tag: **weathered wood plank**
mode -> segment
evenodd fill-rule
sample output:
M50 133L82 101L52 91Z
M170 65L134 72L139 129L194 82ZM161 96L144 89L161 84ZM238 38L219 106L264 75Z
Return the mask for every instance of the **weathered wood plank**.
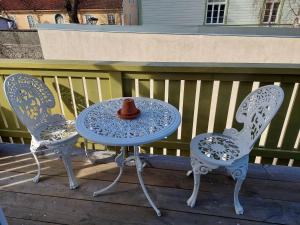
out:
M44 222L71 224L100 224L114 225L125 224L148 225L171 224L181 224L179 225L187 224L191 225L195 224L205 224L209 225L222 223L225 224L234 224L241 223L247 225L269 224L264 222L249 221L236 218L227 218L202 214L193 214L184 212L168 210L163 210L163 217L157 217L151 208L140 207L120 204L116 204L73 199L28 194L8 192L1 192L0 199L4 207L5 213L9 216L33 220L40 220Z
M10 217L11 218L7 218L9 225L64 225L60 223L52 223L33 220L22 219Z

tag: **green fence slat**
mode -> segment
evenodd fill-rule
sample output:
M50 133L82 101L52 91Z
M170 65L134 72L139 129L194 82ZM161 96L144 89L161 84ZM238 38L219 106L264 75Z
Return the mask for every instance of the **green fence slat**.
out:
M51 113L54 114L61 114L61 111L59 103L58 93L57 91L54 77L44 77L43 79L45 83L53 95L54 97L55 102L55 106L51 109Z
M265 147L268 148L277 148L277 146L279 139L286 115L288 108L294 85L295 84L287 83L282 83L280 86L283 88L285 97L283 102L279 110L271 122L270 125L266 142Z
M154 98L157 99L164 101L165 91L165 81L163 80L154 80Z
M186 142L187 141L191 141L192 134L193 120L194 111L195 99L196 87L197 81L191 81L187 80L186 82L185 80L184 95L183 108L182 125L182 129L181 140Z
M11 108L4 94L3 90L3 85L5 78L4 76L0 76L0 89L3 94L1 95L0 96L1 103L2 109L3 112L6 119L7 123L9 129L18 129L14 118L14 113ZM3 128L5 128L4 126Z
M168 100L169 103L179 110L179 106L180 88L180 80L170 80L169 83ZM177 131L176 131L171 135L169 136L167 140L177 140ZM169 153L169 148L168 151Z
M283 140L282 147L284 149L293 149L297 138L300 127L300 89L299 87L296 95L295 100L290 116L289 122L287 126L286 132ZM299 146L298 149L299 151Z
M64 77L58 77L58 83L61 95L63 105L65 116L66 119L70 120L74 120L75 116L74 109L72 102L71 90L69 84L68 78ZM56 89L56 86L55 87ZM58 105L58 102L57 103Z
M149 98L150 96L150 80L141 80L137 81L139 82L139 96L141 97L145 97Z
M131 97L135 96L134 88L135 80L133 79L124 79L123 77L123 93L124 97Z
M214 126L214 131L217 132L223 132L226 127L226 123L228 114L229 106L230 101L231 93L233 82L223 81L220 82L218 97L216 111Z
M110 89L109 80L104 78L102 78L100 79L101 89L102 99L104 100L108 100L112 98L112 96L110 94Z
M197 122L197 133L195 134L206 133L208 128L209 115L211 103L212 95L213 81L201 81L200 94L199 104Z
M92 105L99 102L99 97L97 85L97 81L96 78L86 78L87 92L88 93L89 105Z

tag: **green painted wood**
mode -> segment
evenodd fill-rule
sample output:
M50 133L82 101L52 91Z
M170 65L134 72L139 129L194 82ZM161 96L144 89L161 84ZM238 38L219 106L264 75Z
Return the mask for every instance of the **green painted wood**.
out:
M283 103L278 112L275 116L271 122L266 142L265 147L270 148L277 148L277 146L281 132L288 108L294 85L295 84L289 83L282 83L280 86L283 88L284 92L284 99Z
M123 89L124 97L131 97L135 96L135 92L134 87L135 84L134 81L135 83L134 79L125 79L123 74Z
M179 106L180 88L180 80L170 80L169 83L168 99L168 103L169 103L179 110ZM169 141L174 140L177 140L177 131L176 131L166 139ZM168 151L169 153L169 150Z
M165 93L165 80L154 80L154 91L153 89L154 94L154 98L157 99L164 101Z
M0 75L0 97L1 113L2 115L0 115L0 127L2 128L6 128L6 120L8 108L7 110L7 103L5 108L5 104L5 100L6 101L8 100L6 99L3 87L3 83L4 79L2 75ZM9 110L11 111L12 110L9 106ZM4 103L4 106L3 104ZM3 119L2 117L3 116Z
M221 80L220 85L214 127L216 131L222 131L225 127L232 85L232 81L240 81L240 84L235 111L245 96L251 92L253 81L260 81L262 85L279 81L285 92L286 97L290 98L294 83L300 83L300 65L266 64L196 63L122 63L71 61L65 61L45 60L41 61L15 60L0 60L0 74L6 75L18 72L28 73L43 79L55 97L56 104L52 113L61 113L54 76L59 76L59 85L63 101L63 108L68 119L74 118L74 114L68 77L71 76L78 113L86 107L85 97L83 89L82 76L86 77L87 90L90 105L98 101L99 97L97 86L96 77L101 78L101 92L103 100L123 96L135 96L135 79L139 79L140 96L150 97L150 79L154 79L154 98L164 100L164 84L166 79L170 79L169 102L178 108L179 100L180 80L185 79L185 87L183 111L182 140L177 140L177 131L164 142L158 142L144 147L149 153L149 147L154 146L154 154L161 154L163 148L167 148L168 154L176 154L176 149L181 149L181 155L189 155L189 142L191 137L196 80L202 80L201 86L197 127L197 133L207 132L208 119L211 101L212 84L214 80ZM251 159L256 155L263 156L263 162L270 163L274 157L279 158L278 163L285 164L291 159L295 159L295 166L299 162L298 151L292 151L299 129L299 108L297 102L300 101L298 93L281 150L276 149L278 140L288 105L286 98L278 114L271 123L268 138L264 150L256 146L251 155ZM0 87L0 98L5 115L9 117L9 127L5 128L4 123L0 117L0 134L5 142L10 140L6 137L13 137L14 141L19 142L22 136L28 144L30 138L29 134L20 123L21 129L17 128L10 109L3 94L2 87ZM103 146L97 146L91 143L90 148L99 149ZM240 129L240 125L234 120L233 127ZM0 83L3 86L3 77Z
M165 93L165 80L156 80L152 81L154 82L153 93L154 91L153 96L156 100L157 99L164 101ZM154 154L157 154L161 155L163 154L163 150L162 148L158 149L160 148L154 148Z
M123 96L123 92L122 77L122 73L120 72L110 72L109 75L110 93L111 97L114 98L118 98Z
M292 75L284 74L286 75L278 74L274 74L271 76L266 74L262 74L258 72L258 74L242 74L237 72L227 74L223 72L218 73L214 73L213 70L205 72L200 70L196 72L181 72L177 71L176 73L162 73L162 72L158 74L154 73L137 73L139 74L132 73L127 73L123 76L127 79L153 79L162 80L166 79L171 80L178 80L182 79L187 80L210 80L215 81L213 80L232 81L244 81L242 82L249 81L253 82L256 81L262 81L266 82L270 81L279 82L287 82L287 80L292 83L299 81L299 77L296 75Z
M261 162L263 164L272 164L273 161L275 157L262 157ZM275 83L273 82L260 82L259 85L259 87L262 87L268 85L272 85ZM278 164L285 165L287 165L289 160L290 159L283 159L285 160L281 162L279 161L278 160ZM259 141L261 139L258 139L258 140L255 144L255 147L258 148L259 148Z
M110 89L109 80L107 79L101 79L100 81L101 85L101 89L102 95L103 100L107 100L112 98L111 94L110 93Z
M88 93L89 105L92 105L99 102L99 96L97 86L97 82L96 78L86 78L87 92Z
M193 120L194 110L195 101L196 87L196 81L191 81L187 80L186 82L185 80L184 93L183 109L182 122L182 129L181 140L185 142L187 142L191 140L192 136Z
M85 98L83 82L83 80L82 78L78 78L72 77L72 82L74 94L76 105L77 112L78 114L86 108L87 106Z
M299 87L298 89L295 100L294 105L291 112L289 123L288 123L282 146L283 149L294 149L294 145L296 141L297 136L300 128L300 89ZM298 151L300 150L298 146Z
M214 126L214 131L217 132L224 132L222 131L226 128L226 124L228 113L230 100L232 87L233 82L223 81L220 82L218 97L216 111Z
M149 98L150 96L150 80L140 80L138 81L139 85L139 96L141 97L145 97Z
M75 117L74 110L72 102L71 91L69 84L68 78L66 77L58 77L59 88L60 90L63 106L65 114L65 118L69 120L74 120ZM56 104L59 104L59 102L56 102ZM55 87L56 89L56 86Z
M5 77L4 76L0 76L0 89L2 93L0 96L1 103L2 109L3 112L6 119L7 123L9 129L18 129L14 118L15 115L10 106L4 94L3 84L5 79Z
M196 134L206 133L208 128L209 114L211 102L212 95L213 81L208 81L202 80L201 82L200 95L198 112L197 123L197 130Z
M205 63L165 62L111 62L88 61L74 60L38 60L16 59L15 60L9 59L1 59L0 64L0 69L3 71L12 70L16 71L25 70L46 70L50 72L55 71L72 71L76 72L81 71L85 71L89 72L102 70L103 71L126 71L141 72L145 71L150 72L169 72L210 73L226 73L233 74L231 73L240 74L270 74L270 81L275 74L280 74L285 76L289 74L293 74L299 78L300 72L300 64L252 63Z

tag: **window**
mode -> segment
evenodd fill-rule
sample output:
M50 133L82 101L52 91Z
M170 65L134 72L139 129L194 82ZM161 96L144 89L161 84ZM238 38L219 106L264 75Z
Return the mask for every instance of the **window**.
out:
M108 19L108 24L110 25L114 25L115 23L115 16L113 14L109 14L107 15Z
M37 23L35 19L32 15L28 15L30 16L27 16L27 18L30 29L36 28L36 25Z
M9 22L9 28L12 29L17 29L16 18L15 16L11 15L9 15L8 18L13 21Z
M208 0L207 6L206 23L207 24L222 24L224 23L224 19L226 0Z
M58 24L63 24L64 23L64 19L62 15L60 14L56 14L55 17L55 23Z
M271 23L275 23L276 21L278 10L280 3L280 1L278 0L267 0L265 5L265 9L263 17L263 23L269 24Z
M90 15L85 15L86 24L92 24L90 19L94 16Z

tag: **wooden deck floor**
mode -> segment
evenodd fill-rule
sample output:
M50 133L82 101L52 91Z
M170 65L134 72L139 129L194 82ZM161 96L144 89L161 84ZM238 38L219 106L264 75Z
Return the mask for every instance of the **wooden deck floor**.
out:
M193 209L186 206L186 201L191 193L193 182L193 178L184 176L189 166L188 158L162 157L153 157L149 159L152 167L144 168L144 178L151 196L162 212L162 217L157 217L144 196L138 182L134 167L127 167L123 176L117 186L107 193L95 198L91 196L94 191L109 184L117 176L118 168L112 163L93 165L86 161L84 157L75 157L73 163L76 175L81 186L76 190L69 190L67 178L62 162L51 155L41 157L43 175L40 183L35 184L31 181L36 169L34 162L28 151L28 146L0 144L0 204L10 224L42 224L65 224L80 225L107 224L112 225L127 224L146 225L166 224L191 225L196 224L211 225L222 224L227 225L300 224L300 169L275 166L250 165L248 175L241 191L240 198L246 213L242 216L235 215L233 205L233 192L234 182L222 170L203 176L197 204Z

